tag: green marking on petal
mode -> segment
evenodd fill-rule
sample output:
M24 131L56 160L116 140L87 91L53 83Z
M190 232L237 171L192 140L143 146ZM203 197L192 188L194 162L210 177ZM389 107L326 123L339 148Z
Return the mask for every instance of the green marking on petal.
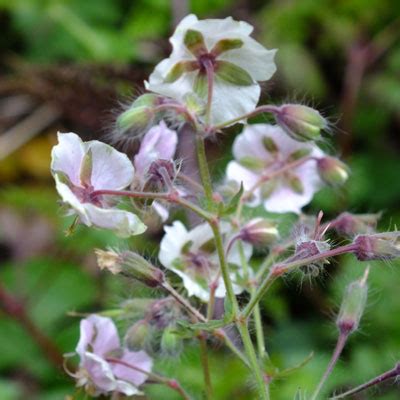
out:
M245 70L238 66L232 63L225 61L217 61L215 71L217 76L221 79L228 83L239 86L251 86L254 82L252 78Z
M304 187L300 179L300 178L295 175L291 175L287 178L287 182L289 186L295 193L299 194L303 194L304 192Z
M188 61L182 61L177 63L171 68L164 81L164 83L172 83L179 79L184 73L190 72L194 71L199 68L198 64L196 62Z
M288 158L288 161L296 161L310 155L312 151L310 148L305 148L294 151L290 154Z
M199 57L203 54L207 53L207 49L205 43L203 35L198 31L189 29L185 34L184 39L184 43L187 48L195 57Z
M244 44L242 40L238 39L222 39L216 43L211 51L212 54L216 57L223 53L227 51L241 48Z
M73 186L71 181L69 177L65 172L61 171L55 171L55 173L57 176L60 182L70 187L72 187Z
M268 152L273 153L277 153L279 150L278 146L272 138L268 136L264 137L263 136L262 142L264 147Z
M91 180L92 172L93 159L92 158L92 153L91 149L88 149L88 150L85 154L82 161L80 171L80 180L83 185L88 184L90 184Z

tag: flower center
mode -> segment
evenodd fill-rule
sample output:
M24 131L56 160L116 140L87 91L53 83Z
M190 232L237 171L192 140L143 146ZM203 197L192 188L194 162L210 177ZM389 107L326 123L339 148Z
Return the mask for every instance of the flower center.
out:
M216 61L216 57L214 54L210 53L207 52L199 56L197 60L198 60L199 67L200 69L200 73L206 74L208 69L212 69L213 70L215 69Z

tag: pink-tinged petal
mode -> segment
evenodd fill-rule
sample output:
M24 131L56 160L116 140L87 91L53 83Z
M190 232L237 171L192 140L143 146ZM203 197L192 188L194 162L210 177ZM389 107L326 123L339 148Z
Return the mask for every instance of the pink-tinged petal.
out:
M102 394L107 394L116 390L117 386L117 383L109 363L99 356L93 353L86 352L83 356L81 364L81 368L85 369L89 376L89 380L88 384L92 387L94 386L96 390L95 396Z
M83 143L79 136L74 133L58 133L58 144L53 147L51 157L52 158L51 165L51 170L53 175L57 172L62 172L67 175L72 183L78 185L80 181L79 177L81 164L84 154L84 148Z
M159 125L152 127L145 135L141 143L139 151L135 157L134 162L136 170L136 175L143 176L152 162L159 159L169 160L172 159L176 151L177 143L178 139L175 131L168 128L162 120Z
M96 315L92 315L80 321L80 339L77 346L76 351L81 357L87 352L90 351L102 358L106 354L119 348L120 344L118 333L114 323L110 318L103 317Z
M120 359L121 362L131 365L134 368L130 368L129 366L118 363L112 363L112 369L114 374L117 379L125 381L132 384L137 387L144 383L148 377L145 373L142 373L134 369L135 368L135 367L147 372L151 372L152 367L153 363L152 359L144 351L134 352L124 350L123 356Z
M133 179L134 175L134 169L132 164L127 155L118 151L112 147L104 143L97 141L84 142L85 151L91 150L92 156L92 168L91 183L95 190L107 189L114 190L120 190L129 186Z
M107 210L88 203L84 205L86 213L91 224L100 228L113 230L118 236L125 238L143 233L147 228L136 215L130 212L123 210L111 208Z

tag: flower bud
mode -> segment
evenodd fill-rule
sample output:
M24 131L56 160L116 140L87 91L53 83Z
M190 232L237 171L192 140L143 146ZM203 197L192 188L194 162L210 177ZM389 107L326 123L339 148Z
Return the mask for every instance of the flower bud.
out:
M369 270L369 268L367 268L362 278L352 283L347 287L336 323L341 333L347 335L357 330L363 313L365 308L368 290L367 281Z
M302 142L319 139L321 131L327 128L328 125L326 119L317 111L307 106L296 104L286 104L276 108L274 114L277 124L281 126L289 136L295 140Z
M334 186L338 186L344 184L347 180L349 176L349 171L347 166L342 162L336 158L332 157L325 157L318 159L317 164L318 173L323 181L329 185Z
M122 132L124 134L132 130L135 132L141 132L147 130L151 126L153 122L155 117L154 108L159 102L159 97L154 94L149 93L139 96L132 104L132 105L117 118L117 126Z
M347 236L353 237L358 234L373 233L377 225L378 219L380 218L380 214L367 214L357 215L344 212L331 222L330 227L336 230L340 234Z
M182 349L182 341L180 337L176 334L175 329L173 326L168 326L163 332L161 339L161 349L165 356L174 356L179 355Z
M354 252L358 260L362 261L392 259L400 257L400 232L396 231L392 232L367 235L360 235L356 237L353 243L356 248Z
M239 234L240 238L245 242L258 246L267 246L271 244L276 241L279 237L279 233L276 224L262 218L256 218L249 221L241 230Z
M121 274L139 281L150 287L156 287L160 285L164 282L164 273L160 270L151 264L142 257L136 253L129 251L118 253L111 250L106 251L97 249L95 251L100 269L107 269L114 274L121 273Z
M138 351L146 348L149 342L151 335L151 327L146 320L139 320L127 330L124 340L125 345L129 350L134 351Z

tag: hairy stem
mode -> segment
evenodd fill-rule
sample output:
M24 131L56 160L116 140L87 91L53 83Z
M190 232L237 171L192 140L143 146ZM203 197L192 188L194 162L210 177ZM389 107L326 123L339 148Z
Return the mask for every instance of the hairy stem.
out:
M205 196L208 201L212 202L213 195L213 191L212 184L206 157L205 146L204 138L200 134L196 133L196 140L195 138L197 156L199 172L202 184L203 184Z
M208 355L207 344L205 336L202 334L199 335L200 351L201 361L203 370L203 374L205 386L205 396L206 400L212 400L213 394L213 392L210 372Z
M318 385L311 398L311 400L316 400L321 390L334 368L340 356L347 341L349 334L348 332L340 332L336 346L330 361Z
M358 393L383 382L390 379L400 377L400 363L397 363L393 369L389 370L365 383L358 386L352 389L338 395L331 397L331 400L341 399Z

